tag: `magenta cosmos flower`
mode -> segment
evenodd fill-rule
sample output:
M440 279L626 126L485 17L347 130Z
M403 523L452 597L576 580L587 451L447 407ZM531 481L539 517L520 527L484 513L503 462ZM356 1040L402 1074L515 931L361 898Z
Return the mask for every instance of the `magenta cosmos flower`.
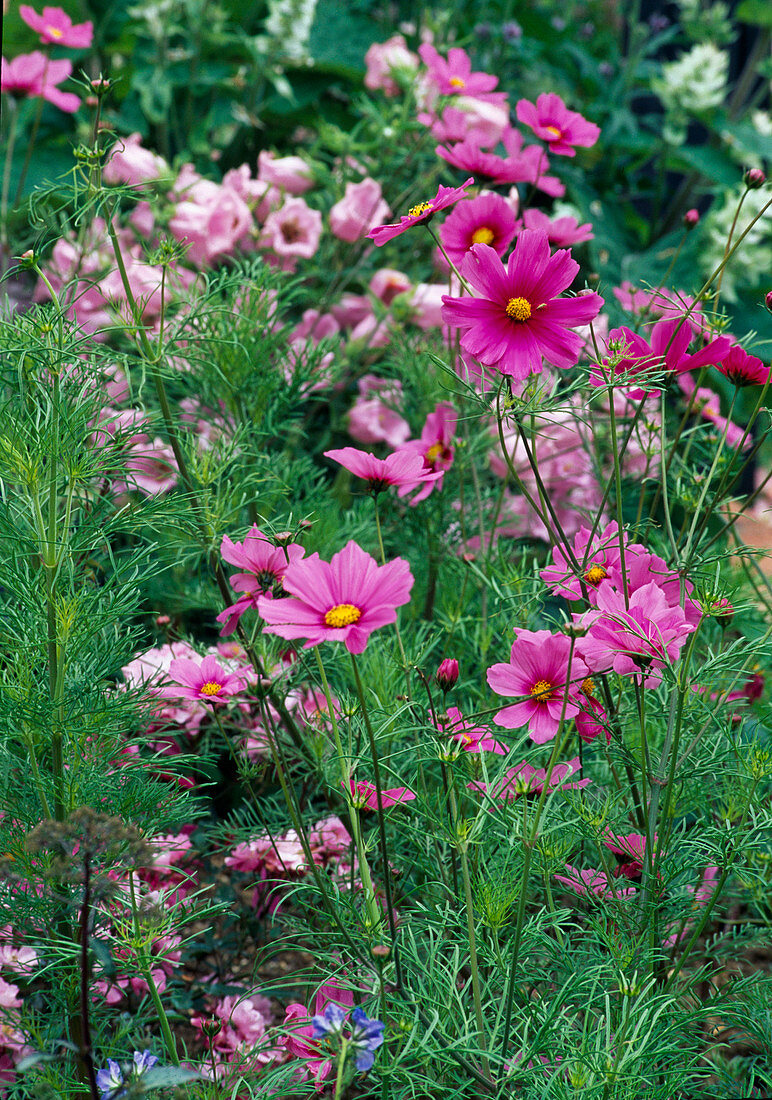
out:
M492 247L499 256L503 255L513 240L517 229L517 220L510 204L501 196L491 192L458 204L440 228L440 238L449 257L454 263L459 264L473 244L486 244Z
M444 716L440 715L436 727L440 732L448 736L451 741L458 743L463 751L476 753L489 752L499 755L506 755L509 751L509 747L505 744L497 741L487 728L474 726L466 721L458 707L448 707ZM459 751L454 749L452 756Z
M467 785L470 789L489 794L500 801L511 800L523 795L541 794L547 784L547 769L536 769L524 761L505 772L504 776L489 788L485 783L477 781ZM588 786L591 781L587 778L569 782L563 781L578 774L582 767L578 756L562 764L556 764L552 770L547 791L578 789Z
M397 486L406 492L422 483L435 481L443 477L444 470L436 471L425 464L423 454L412 450L401 449L381 460L369 452L364 452L356 448L347 447L324 452L325 457L332 459L357 476L368 482L369 491L376 494L391 486Z
M70 17L60 8L44 7L42 14L37 13L31 6L22 4L19 9L19 14L26 24L38 33L43 43L72 48L87 48L91 46L93 35L93 23L89 21L81 24L74 25Z
M192 659L180 658L172 661L169 668L168 677L171 682L163 691L169 697L193 699L214 704L224 702L226 697L234 695L243 689L243 682L241 676L228 672L220 666L213 656L206 656L200 665Z
M464 184L457 188L450 188L440 185L434 199L420 203L410 208L407 215L401 217L398 224L385 225L377 227L369 231L367 237L373 240L375 246L380 246L417 224L428 222L435 213L452 205L465 195L466 190L474 181L473 177L469 177Z
M509 662L496 664L487 669L487 681L492 690L499 695L521 697L519 701L498 711L493 719L497 724L510 729L528 726L528 736L535 742L541 744L554 738L559 730L562 715L567 719L575 718L580 709L579 693L582 681L587 677L587 666L575 653L570 664L571 642L565 634L553 635L547 630L532 632L519 629L511 650Z
M561 197L566 189L557 177L545 175L549 164L547 155L539 146L533 145L522 148L522 135L513 130L503 138L509 151L509 156L504 158L480 148L478 143L468 138L447 147L439 145L434 149L436 153L450 164L464 171L472 172L474 176L486 176L497 184L528 182L551 197ZM520 139L521 146L516 145L516 138Z
M518 100L516 111L518 120L531 128L537 137L547 142L551 153L568 156L576 156L574 146L590 147L597 142L600 132L596 125L588 121L578 112L570 111L560 97L554 93L543 93L537 98L536 105L525 99Z
M427 418L419 440L409 441L397 452L404 455L413 454L420 457L425 471L424 476L410 485L403 486L398 489L398 496L403 497L414 488L420 489L410 501L411 505L415 505L428 496L435 488L441 489L445 471L451 467L454 459L454 451L452 444L459 416L453 406L441 402Z
M304 556L304 548L295 542L279 547L253 525L242 542L233 542L228 536L224 536L221 547L221 554L224 560L234 565L241 567L242 571L231 576L230 581L231 587L241 595L236 602L223 610L217 617L216 621L223 624L221 635L226 636L234 632L241 617L249 608L256 609L258 596L271 596L282 592L282 579L289 563Z
M765 366L761 359L746 353L740 345L733 345L720 363L717 364L717 369L729 379L735 386L742 387L752 385L764 385L769 381L772 368Z
M0 80L0 90L11 95L40 96L67 113L74 113L80 107L80 99L76 94L62 91L56 86L70 77L72 71L72 63L68 60L50 60L42 51L33 51L32 53L18 56L8 63L3 57Z
M490 74L479 72L472 72L470 56L462 48L454 47L449 49L447 59L443 58L431 43L423 43L419 48L418 53L428 70L428 78L434 84L441 95L462 95L490 102L500 102L506 98L505 93L492 93L498 83L498 78Z
M358 809L378 810L378 795L376 786L368 780L355 781L351 778L349 785L352 805ZM384 809L416 799L416 794L406 787L397 788L385 789L381 790L381 804ZM345 784L342 780L341 785L345 789Z
M443 295L442 318L448 324L462 330L461 346L484 365L495 367L503 374L521 380L542 370L542 358L558 368L570 368L577 363L584 339L568 327L587 324L597 316L605 300L593 292L570 298L557 297L571 284L580 268L567 249L551 255L546 232L523 229L505 267L492 247L484 244L473 245L461 266L462 274L481 296L457 298Z
M352 540L327 563L316 554L290 564L284 576L284 589L291 594L290 598L272 600L262 597L258 600L258 610L265 623L264 631L288 639L306 638L305 649L327 640L343 642L350 653L361 653L366 647L371 631L396 620L396 608L408 602L414 580L407 562L400 558L380 566Z

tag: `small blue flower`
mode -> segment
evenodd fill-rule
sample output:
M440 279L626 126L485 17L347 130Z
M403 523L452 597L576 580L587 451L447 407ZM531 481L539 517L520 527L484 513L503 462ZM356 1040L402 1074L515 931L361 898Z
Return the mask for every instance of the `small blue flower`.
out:
M114 1094L116 1089L124 1083L124 1077L120 1064L112 1060L108 1060L108 1067L105 1069L100 1069L96 1075L96 1081L101 1094L100 1100L109 1100Z
M133 1051L133 1064L127 1067L125 1071L119 1063L113 1060L108 1060L108 1068L97 1071L96 1082L100 1092L100 1100L117 1100L126 1095L126 1091L121 1087L130 1081L137 1079L158 1063L158 1058L148 1051L139 1052Z
M357 1006L351 1014L352 1024L352 1031L351 1046L356 1052L356 1068L361 1072L368 1072L374 1063L374 1052L383 1042L384 1023L376 1019L369 1019L361 1008Z
M330 1001L326 1006L322 1015L315 1015L312 1019L314 1030L314 1038L320 1039L338 1035L341 1031L346 1018L346 1012L334 1002Z
M134 1072L137 1077L143 1074L146 1070L150 1069L158 1063L159 1059L148 1051L139 1052L135 1050L133 1054L134 1068Z

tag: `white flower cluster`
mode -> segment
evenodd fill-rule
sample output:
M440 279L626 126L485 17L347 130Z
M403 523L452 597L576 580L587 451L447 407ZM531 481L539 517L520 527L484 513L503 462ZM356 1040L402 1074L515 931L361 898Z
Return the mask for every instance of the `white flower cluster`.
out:
M675 61L662 64L661 75L652 79L652 89L659 97L668 111L680 116L699 113L716 107L724 101L728 69L728 54L711 43L699 43Z
M265 24L265 31L275 42L283 56L291 60L302 61L307 58L307 46L315 14L317 0L269 0L269 11Z
M724 272L721 287L722 296L731 301L737 301L737 288L736 283L739 277L740 284L753 287L768 279L768 274L772 266L772 209L755 223L731 258ZM701 257L706 275L712 273L723 259L727 241L744 186L726 191L720 204L715 205L705 219L706 244ZM737 240L747 227L757 216L772 196L768 187L763 187L758 190L751 190L747 193L734 231L733 242Z

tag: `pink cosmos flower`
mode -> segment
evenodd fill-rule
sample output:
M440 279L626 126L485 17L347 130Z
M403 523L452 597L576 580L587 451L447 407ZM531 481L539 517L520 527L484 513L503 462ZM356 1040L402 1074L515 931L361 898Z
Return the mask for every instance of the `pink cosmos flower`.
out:
M142 146L140 133L133 133L129 137L120 139L113 145L103 171L103 180L106 184L113 185L123 183L136 186L147 181L160 179L169 175L171 171L168 164L161 156Z
M543 581L557 594L572 600L583 599L583 587L588 596L604 581L608 579L612 570L620 567L621 561L620 542L618 525L614 520L590 539L590 532L585 526L581 526L572 543L573 557L582 568L579 576L562 546L554 546L552 552L552 564L540 572ZM645 552L645 548L638 543L629 549ZM622 544L628 549L627 535L623 533Z
M580 870L566 863L565 868L569 875L554 874L554 878L580 896L588 898L596 897L600 899L628 897L636 893L635 887L618 889L611 885L605 873L592 868Z
M454 687L458 680L459 674L459 667L458 660L454 658L446 658L440 664L435 675L435 681L445 694Z
M734 344L723 358L721 362L717 363L717 369L738 387L753 385L763 385L769 381L772 368L765 366L761 359L746 353L740 345Z
M528 182L552 197L561 197L565 191L564 185L555 177L545 175L549 162L546 154L537 146L529 146L504 158L493 153L484 151L476 140L468 138L449 147L437 146L435 152L444 160L463 171L471 172L475 176L484 176L501 185L509 183ZM515 147L514 137L509 137L509 144ZM516 131L511 132L519 137L522 144L522 136Z
M608 586L602 586L597 593L597 611L588 612L582 622L589 627L587 635L578 642L581 656L591 671L613 670L621 675L645 677L644 686L655 687L662 681L658 670L676 661L689 633L696 629L695 623L688 621L684 609L670 604L662 589L653 580L631 593L627 607L622 592Z
M419 122L430 127L433 136L442 143L463 142L471 142L482 148L492 148L501 140L509 124L509 112L505 100L494 102L461 95L453 97L449 104L444 106L439 117L432 111L420 112L417 117Z
M487 192L477 197L458 204L440 228L440 239L451 260L458 265L473 244L488 244L502 257L514 238L517 227L517 220L509 203L498 194Z
M454 452L451 442L454 436L458 418L457 412L451 405L440 403L427 418L419 440L406 443L397 453L404 455L411 454L419 456L422 460L425 475L411 484L403 484L398 490L398 496L403 497L415 488L420 488L410 502L414 506L424 499L436 488L441 489L445 471L453 464ZM429 478L425 474L437 475Z
M396 97L401 89L396 79L401 76L409 79L418 67L418 57L407 48L407 43L402 35L394 35L384 43L372 43L365 55L366 74L364 80L365 87L371 90L382 90L386 96Z
M61 8L44 7L42 14L38 14L30 5L22 4L19 8L19 14L26 24L38 33L43 43L78 49L90 47L93 39L93 23L89 21L81 24L74 25L70 17Z
M226 636L234 632L239 620L248 608L257 609L257 601L260 596L271 596L282 591L282 579L290 562L302 558L305 552L303 547L295 543L278 546L253 525L242 542L234 542L226 535L222 540L221 555L225 561L241 567L242 571L231 576L230 583L233 590L241 594L238 600L219 614L216 621L223 624L220 636Z
M258 154L258 181L272 185L294 196L302 195L314 186L312 168L300 156L289 156L278 158L271 151L263 150Z
M243 690L243 681L240 675L228 672L211 656L206 656L200 664L188 658L181 658L171 661L167 678L172 682L165 688L165 694L172 698L184 698L198 700L212 704L224 702L228 696L232 696Z
M644 835L635 833L627 834L615 834L607 828L603 840L604 845L618 857L620 863L614 870L615 877L623 877L634 879L641 876L646 852L646 839ZM655 844L657 838L655 834L654 840Z
M383 199L381 187L377 181L367 178L358 183L350 182L346 184L344 197L333 206L329 213L330 227L333 234L341 240L352 243L365 235L375 225L382 223L384 218L390 215L390 208Z
M493 719L497 724L512 729L528 726L529 738L540 745L553 739L559 730L562 716L568 719L574 718L580 710L579 696L580 684L587 674L587 666L575 651L570 665L571 642L565 634L554 635L545 630L535 632L518 630L511 650L509 663L497 663L487 670L487 681L492 690L499 695L520 697L520 701L499 710Z
M348 447L324 452L325 456L339 463L346 469L365 480L369 483L369 491L375 494L385 490L389 486L399 486L401 495L422 483L434 481L443 477L443 471L436 472L425 465L422 454L403 448L381 460L369 452L364 452L352 447Z
M583 339L568 327L585 324L597 316L605 300L595 293L582 294L574 298L558 298L559 294L571 284L580 267L566 249L551 256L546 233L523 229L505 268L493 248L484 244L473 245L462 264L461 272L481 297L444 297L443 318L449 325L462 329L461 346L485 365L496 367L501 373L519 380L542 370L542 358L561 369L577 364Z
M582 708L576 717L575 722L577 732L581 740L585 743L591 743L599 736L604 735L608 744L611 740L611 731L609 726L607 713L598 699L593 696L594 685L591 679L582 682L582 693L580 697Z
M651 386L653 382L669 380L672 376L710 364L720 363L731 349L731 339L721 335L691 355L686 352L694 334L689 322L674 318L658 322L652 328L649 342L625 326L609 332L608 349L620 357L612 369L610 358L603 361L603 370L597 367L591 372L590 383L596 386L608 386L608 377L618 376L623 382L634 382L639 379L648 384L647 388L636 387L630 388L626 396L638 400L655 391Z
M473 177L469 177L459 188L450 188L440 185L434 199L420 203L410 208L407 215L401 217L398 224L385 225L374 228L366 235L379 247L418 223L426 223L436 213L452 205L465 195L466 190L474 181Z
M221 257L233 254L240 242L254 225L251 212L241 197L230 188L208 181L203 181L194 187L184 201L179 202L169 223L169 229L176 239L188 244L188 258L199 267L207 267Z
M2 58L0 69L0 91L17 96L39 96L48 101L66 113L74 113L80 106L81 100L76 94L62 91L56 86L71 76L73 67L68 59L52 60L39 50L29 54L17 56L9 62Z
M585 119L579 113L568 110L562 99L556 93L543 93L537 98L536 105L525 99L518 100L516 111L518 120L532 129L537 137L547 142L552 153L573 157L575 153L574 146L592 146L597 142L600 132L599 128Z
M592 223L586 223L579 225L575 218L566 216L551 220L547 214L535 208L531 208L523 213L523 225L529 229L538 229L546 232L550 242L559 247L568 247L594 238Z
M300 875L307 871L309 865L301 842L295 830L290 830L283 836L262 835L236 845L225 859L225 866L237 871L272 876Z
M348 782L353 806L359 809L378 810L377 790L374 784L366 780L356 781L352 779ZM381 804L384 809L416 799L415 793L405 787L381 790ZM341 786L345 789L345 784L341 781Z
M266 624L264 631L287 639L306 638L305 649L327 640L343 642L351 653L363 653L372 630L396 621L396 608L409 601L413 578L407 562L399 557L381 567L351 539L344 549L334 555L329 563L322 561L317 554L290 564L283 580L285 590L292 594L290 598L269 600L262 596L258 601L258 611Z
M506 755L509 751L509 747L505 744L496 740L492 735L489 729L469 724L457 707L447 707L446 712L447 723L440 715L437 728L444 734L449 736L451 741L458 742L463 751L476 753L485 752L491 752L498 755Z
M315 996L315 1011L312 1015L304 1005L297 1003L287 1005L284 1023L287 1033L282 1041L285 1048L289 1053L305 1062L305 1076L312 1076L317 1084L317 1090L321 1090L323 1081L332 1074L335 1062L327 1045L315 1038L316 1031L312 1024L313 1015L318 1015L323 1013L328 1003L334 1003L346 1009L353 1007L353 992L330 982L320 987Z
M470 58L464 49L454 47L449 50L446 61L430 43L423 43L418 50L419 55L428 68L428 77L441 95L463 95L492 101L496 97L501 98L504 93L491 94L498 83L497 77L481 72L472 72Z
M511 800L523 795L541 794L544 790L547 779L546 769L535 769L524 761L505 772L504 776L490 787L485 783L477 781L468 784L469 789L488 794L499 801ZM557 764L553 767L547 791L578 789L583 788L590 784L589 778L568 782L563 781L578 773L582 767L578 756L562 764Z

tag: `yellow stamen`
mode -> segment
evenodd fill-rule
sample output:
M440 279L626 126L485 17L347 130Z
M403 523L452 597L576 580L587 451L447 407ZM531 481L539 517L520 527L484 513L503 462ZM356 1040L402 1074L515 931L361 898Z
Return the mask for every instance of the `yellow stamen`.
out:
M558 128L554 126L548 126L544 128L555 138L558 139L562 137L563 132Z
M408 217L419 217L432 207L432 202L426 201L411 207L408 211Z
M210 681L202 685L200 689L200 693L206 696L216 696L222 689L222 684Z
M362 613L359 608L351 604L344 603L335 606L326 612L324 618L326 626L336 629L342 628L357 622L360 618Z
M590 697L594 697L595 690L595 686L594 682L591 678L587 678L582 682L581 689L586 696Z
M584 578L587 583L594 586L600 583L600 582L608 577L608 573L604 566L598 564L594 565L585 573Z
M472 233L472 242L476 244L481 243L489 245L492 243L495 238L495 234L493 230L486 226L481 226Z
M432 463L439 457L443 450L443 445L438 442L428 448L425 454L425 462Z
M58 28L48 25L45 28L46 33L55 38L59 39L63 37L64 32Z
M519 322L527 321L531 316L532 311L531 306L527 299L520 297L514 297L508 300L505 309L506 314L511 320Z
M465 87L465 82L462 78L454 76L450 78L449 83L452 87L462 89Z
M555 694L553 690L554 686L549 680L540 679L534 683L530 690L530 696L536 698L541 702L548 702Z

